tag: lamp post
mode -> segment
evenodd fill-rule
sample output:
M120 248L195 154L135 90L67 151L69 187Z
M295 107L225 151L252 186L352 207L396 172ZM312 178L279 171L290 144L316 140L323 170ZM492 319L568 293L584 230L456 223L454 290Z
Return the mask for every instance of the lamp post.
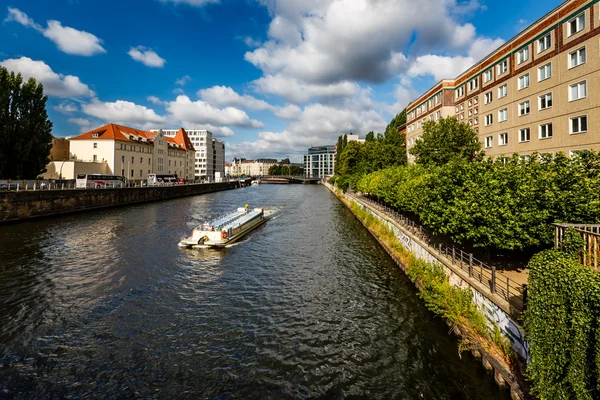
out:
M66 158L61 164L59 175L59 180L62 180L62 169L64 165L64 164L67 160Z

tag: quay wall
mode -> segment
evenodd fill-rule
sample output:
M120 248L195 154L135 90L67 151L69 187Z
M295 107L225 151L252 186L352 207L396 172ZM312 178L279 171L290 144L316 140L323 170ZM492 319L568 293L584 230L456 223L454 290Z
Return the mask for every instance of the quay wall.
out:
M197 184L168 186L94 189L47 190L27 191L12 191L0 192L0 223L13 222L34 218L130 204L163 200L233 189L240 187L240 182L232 182Z
M496 299L463 274L439 258L437 254L417 237L394 222L389 220L377 212L362 204L352 197L345 194L338 194L331 185L324 183L327 188L335 195L354 213L346 202L354 203L377 219L392 230L403 247L420 259L442 266L452 285L470 289L473 293L473 301L483 313L489 323L488 327L492 330L494 325L498 326L503 336L508 339L512 349L524 365L528 362L529 356L528 346L521 327L506 310L506 305L501 300ZM475 356L481 357L484 367L488 370L493 371L495 379L499 386L504 387L509 386L511 398L517 400L528 398L521 388L518 377L511 370L493 355L480 349L472 351ZM403 270L407 269L381 239L372 230L367 227L369 231L386 251ZM450 330L461 337L460 328L455 327Z

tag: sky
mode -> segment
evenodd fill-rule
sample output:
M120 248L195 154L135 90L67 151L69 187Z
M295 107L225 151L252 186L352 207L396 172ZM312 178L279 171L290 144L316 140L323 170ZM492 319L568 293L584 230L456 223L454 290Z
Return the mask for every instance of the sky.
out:
M453 78L558 5L562 0L165 0L0 0L0 65L42 82L48 99L47 108L55 137L73 136L111 122L139 129L180 128L207 129L226 142L226 160L234 158L288 158L297 163L310 146L336 143L338 135L351 132L363 136L370 131L383 132L390 120L413 100L442 78Z

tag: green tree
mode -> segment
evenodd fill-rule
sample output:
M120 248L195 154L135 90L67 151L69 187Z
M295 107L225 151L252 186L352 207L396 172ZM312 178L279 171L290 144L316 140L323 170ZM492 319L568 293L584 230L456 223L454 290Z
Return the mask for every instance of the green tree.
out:
M365 141L368 142L373 142L375 140L375 136L373 131L370 131L366 136Z
M465 123L461 123L454 117L441 118L438 122L431 121L426 121L423 125L423 134L421 138L417 140L414 146L410 148L410 153L416 157L416 164L433 165L442 165L447 163L452 160L462 160L473 161L481 151L482 146L477 137L477 133L473 130Z
M387 136L393 133L399 133L401 127L405 125L406 123L406 109L405 109L402 111L393 118L387 126L384 133L384 136L388 137Z
M48 163L52 139L52 124L47 117L46 106L47 97L43 93L43 85L32 79L24 83L21 74L17 75L0 66L0 177L12 179L33 179L47 170L45 168Z

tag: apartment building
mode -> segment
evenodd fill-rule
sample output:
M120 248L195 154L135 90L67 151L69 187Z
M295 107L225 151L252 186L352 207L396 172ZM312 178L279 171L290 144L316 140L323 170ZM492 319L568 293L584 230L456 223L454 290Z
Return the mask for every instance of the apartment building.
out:
M563 3L456 78L439 82L407 107L407 151L422 134L423 122L453 115L460 121L467 123L476 131L487 155L496 157L516 153L526 156L534 152L553 154L561 151L567 155L588 150L600 150L600 23L600 5L597 0L570 0Z
M221 176L224 176L224 163L225 145L222 141L213 138L212 132L202 129L185 129L186 132L196 150L194 165L194 173L195 179L203 179L207 178L213 180L215 176L215 172L221 172ZM161 130L166 137L175 137L178 129L153 129L150 131L157 132ZM220 158L215 161L215 155ZM224 156L220 157L221 153Z
M326 176L331 176L334 174L335 158L335 145L328 145L326 146L315 146L308 149L308 154L304 155L304 166L305 176L322 178Z
M183 128L179 129L174 137L167 137L161 132L149 132L114 124L108 124L70 139L70 150L73 158L82 161L103 162L107 164L108 173L123 176L131 180L145 180L150 173L163 174L176 174L182 178L193 180L193 158L195 151L191 142Z

